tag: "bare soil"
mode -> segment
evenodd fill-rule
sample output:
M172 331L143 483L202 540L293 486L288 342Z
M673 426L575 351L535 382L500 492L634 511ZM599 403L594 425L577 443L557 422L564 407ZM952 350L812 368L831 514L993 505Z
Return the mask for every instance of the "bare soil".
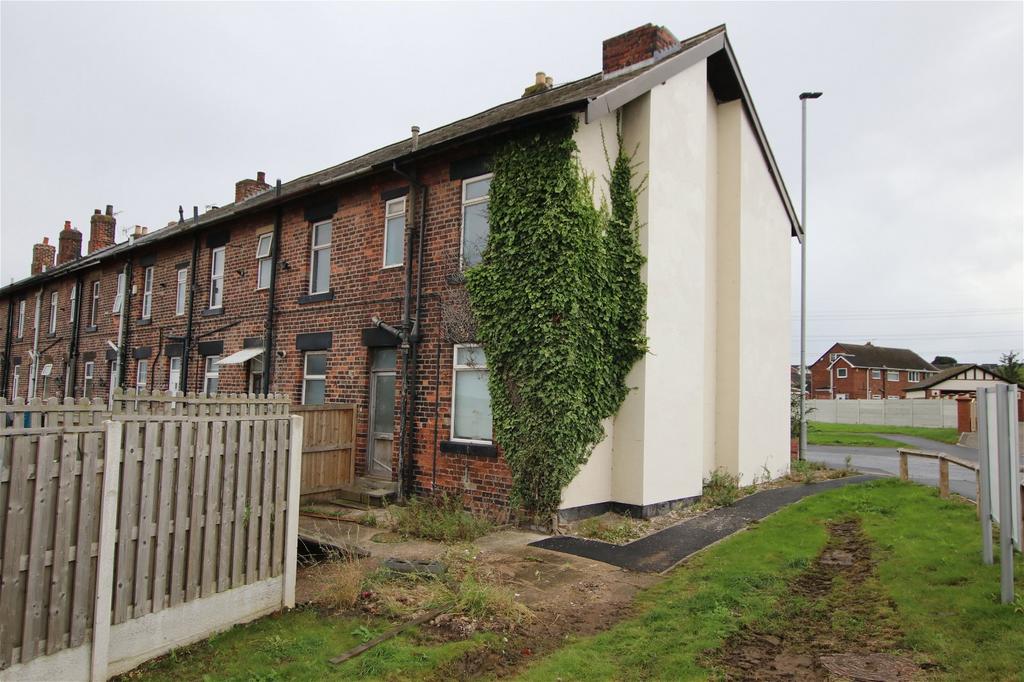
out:
M902 633L897 623L895 603L883 595L877 583L871 544L861 530L859 520L851 519L829 524L829 542L816 560L793 581L770 619L749 624L730 637L721 648L709 654L709 662L724 670L727 679L740 680L908 680L920 670L910 659L891 653L899 650Z

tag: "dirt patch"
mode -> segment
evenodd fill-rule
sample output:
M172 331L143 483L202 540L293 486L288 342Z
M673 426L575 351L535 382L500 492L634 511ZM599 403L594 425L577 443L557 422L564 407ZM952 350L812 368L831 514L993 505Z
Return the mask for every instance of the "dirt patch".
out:
M898 650L903 636L897 622L895 604L883 594L877 582L871 544L861 531L859 519L851 519L828 524L829 542L815 561L793 581L770 617L745 626L727 640L720 649L709 654L708 662L724 671L727 679L760 680L825 680L841 678L859 680L909 680L919 669L911 660L890 653Z

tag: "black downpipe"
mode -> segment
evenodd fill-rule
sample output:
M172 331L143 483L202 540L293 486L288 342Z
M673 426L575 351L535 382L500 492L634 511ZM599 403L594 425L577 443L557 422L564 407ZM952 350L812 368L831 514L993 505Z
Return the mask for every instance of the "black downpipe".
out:
M123 270L125 281L124 294L122 302L121 315L121 324L122 330L119 341L118 357L117 387L124 388L127 359L127 350L130 339L131 305L132 278L133 272L131 260L127 260Z
M7 397L7 391L13 328L14 317L13 313L15 305L14 296L8 298L7 315L7 322L3 353L2 362L0 366L0 396Z
M421 331L420 327L421 315L422 278L425 235L425 226L428 190L426 186L420 185L420 199L419 222L417 241L417 261L415 303L412 330L410 335L411 349L411 386L409 402L408 437L408 453L406 470L404 474L407 481L413 482L414 466L414 460L412 453L415 446L416 412L416 385L418 374L418 354Z
M72 312L71 335L68 354L68 366L65 371L65 396L74 398L77 381L79 346L81 310L81 302L83 298L83 276L78 273L75 284L75 297Z
M437 458L438 451L439 419L439 408L440 400L439 395L440 373L440 363L442 339L439 334L436 340L435 373L435 381L434 392L435 396L434 415L433 451L432 466L432 475L431 492L436 488Z
M274 343L274 322L276 283L278 266L280 237L282 228L283 210L279 203L276 210L271 249L271 270L267 303L267 313L265 327L263 381L262 389L264 394L270 394L272 365L274 357L273 347ZM276 196L280 198L281 190L281 182L279 178L276 183Z
M193 246L190 263L190 272L189 299L187 309L186 331L183 343L182 354L181 389L183 393L189 393L188 377L193 337L194 302L196 286L196 270L200 241L198 232L194 237ZM198 207L194 206L193 222L198 224Z

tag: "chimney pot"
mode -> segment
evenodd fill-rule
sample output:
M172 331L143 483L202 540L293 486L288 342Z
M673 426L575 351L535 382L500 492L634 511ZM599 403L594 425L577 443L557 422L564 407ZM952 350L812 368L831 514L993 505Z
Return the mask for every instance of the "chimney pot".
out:
M263 171L258 171L257 174L257 182L261 183L265 183L265 172Z
M113 216L113 205L106 205L106 209L105 214L108 216Z
M49 236L44 236L42 241L43 245L47 245L49 244L48 237Z
M94 209L94 215L101 215L101 210L97 208L98 209Z
M546 82L546 75L543 71L536 72L535 81L535 85L544 85Z
M412 149L415 150L418 148L418 140L420 132L420 129L418 125L412 125L411 128L411 137Z
M64 230L71 230L71 221L67 219L64 223Z
M548 89L553 87L553 77L549 76L546 76L545 83Z

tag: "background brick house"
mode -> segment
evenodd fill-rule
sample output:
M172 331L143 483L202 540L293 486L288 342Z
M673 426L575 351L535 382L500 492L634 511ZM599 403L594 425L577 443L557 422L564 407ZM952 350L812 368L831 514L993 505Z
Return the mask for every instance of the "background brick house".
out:
M563 508L598 512L613 505L646 515L671 502L700 496L703 475L721 465L747 482L767 468L777 474L789 466L787 368L789 242L801 229L722 26L680 42L666 29L648 24L605 41L603 70L555 88L542 76L525 96L466 119L420 134L332 167L271 187L263 172L235 183L235 202L173 221L159 230L133 229L127 241L115 244L116 220L110 204L90 217L87 254L81 255L82 233L65 223L56 254L46 240L35 247L33 275L0 290L0 396L10 397L107 397L112 387L237 393L269 391L288 394L294 402L356 404L356 472L400 484L407 493L455 490L467 506L494 511L506 507L512 477L490 433L489 404L470 390L487 376L486 360L451 328L465 301L461 279L462 263L477 247L466 235L486 233L490 156L511 135L574 119L581 166L594 178L595 205L607 194L607 154L614 158L617 130L635 153L639 174L650 179L638 203L649 293L646 330L652 352L635 366L628 381L632 390L589 461L563 494ZM745 353L744 340L756 338L761 351ZM680 392L682 376L701 386ZM51 366L45 387L39 381L44 366ZM57 323L46 327L53 304Z
M868 342L862 345L842 342L835 344L810 366L811 384L811 397L818 399L887 399L904 398L907 388L924 380L938 370L910 349L881 347Z

